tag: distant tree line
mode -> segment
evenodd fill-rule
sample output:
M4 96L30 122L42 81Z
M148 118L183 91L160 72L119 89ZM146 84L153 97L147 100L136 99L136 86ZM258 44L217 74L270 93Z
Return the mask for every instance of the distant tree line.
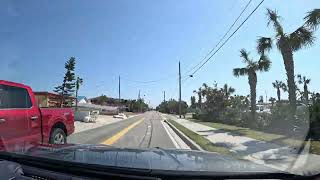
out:
M123 107L126 111L133 112L144 112L148 110L149 110L149 108L148 104L145 103L144 99L141 98L136 100L125 99L121 99L119 104L119 99L108 97L106 95L102 95L91 99L91 101L93 104L102 105L117 106L121 106L122 109Z
M174 99L170 99L167 101L165 101L161 103L161 104L156 107L156 110L163 113L175 114L179 114L179 101L177 101ZM188 106L186 102L185 101L181 101L181 114L183 115L187 113Z

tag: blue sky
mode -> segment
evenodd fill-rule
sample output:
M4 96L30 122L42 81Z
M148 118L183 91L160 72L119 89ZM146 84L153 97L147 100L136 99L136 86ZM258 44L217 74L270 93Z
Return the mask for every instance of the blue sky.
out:
M139 89L145 95L145 99L155 106L162 100L162 90L167 91L167 98L178 96L177 77L178 60L181 61L182 74L198 63L217 42L248 1L244 0L215 1L211 0L175 0L152 1L142 0L105 0L96 1L74 0L67 1L63 0L53 1L0 1L0 59L1 64L0 79L19 82L31 85L35 91L43 90L52 91L53 87L61 83L64 72L64 63L71 55L77 58L76 73L84 79L84 84L80 90L80 95L91 97L103 94L117 97L117 83L118 75L122 76L122 97L127 98L137 98ZM266 0L251 18L221 50L194 77L184 82L182 88L182 98L189 101L193 90L199 88L204 81L211 86L215 80L220 85L227 83L236 89L236 94L249 94L249 88L246 77L235 78L232 74L232 68L244 66L239 56L239 49L244 48L250 51L252 57L257 57L255 52L256 40L258 36L269 36L273 35L272 27L267 27L267 22L265 14L267 8L277 9L282 18L282 23L287 33L291 32L303 23L303 18L307 11L320 7L320 1L316 0L303 1L299 0ZM294 54L296 73L300 73L312 79L310 86L311 91L320 91L320 86L318 82L320 62L319 55L320 47L318 39L312 47L302 50ZM270 52L270 58L273 63L270 72L258 74L257 95L276 96L276 91L272 87L271 83L275 80L285 80L285 69L279 52L275 49ZM261 1L253 0L240 22ZM141 81L151 81L160 80L155 83L141 83ZM320 39L320 29L315 35Z

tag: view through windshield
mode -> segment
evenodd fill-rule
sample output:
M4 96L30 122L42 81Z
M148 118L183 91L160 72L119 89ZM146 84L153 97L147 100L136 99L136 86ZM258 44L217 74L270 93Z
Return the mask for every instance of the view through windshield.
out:
M275 172L282 171L299 174L317 174L320 170L320 94L319 76L320 2L315 0L304 1L252 0L209 1L112 1L0 1L0 21L2 25L0 32L0 55L1 59L0 84L0 150L5 152L84 163L133 168L194 171L235 172Z

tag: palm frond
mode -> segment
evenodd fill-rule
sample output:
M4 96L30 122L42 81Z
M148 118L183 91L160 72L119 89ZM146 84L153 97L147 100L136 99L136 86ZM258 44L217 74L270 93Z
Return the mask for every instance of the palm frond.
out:
M234 93L235 92L235 88L229 87L229 91L228 89L229 93Z
M272 83L272 84L274 88L278 88L278 84L275 82Z
M257 50L259 54L264 54L265 52L269 52L272 48L272 39L267 37L260 37L257 41Z
M286 84L282 82L281 83L281 88L284 92L288 91L288 88Z
M247 75L248 73L248 69L246 68L237 68L233 69L233 75L237 77Z
M241 49L240 52L240 57L242 57L244 61L244 63L248 63L249 64L250 63L249 56L249 51L248 53L245 49Z
M302 81L302 76L303 75L299 74L297 76L298 83L300 84L304 83Z
M271 62L268 57L269 56L267 56L263 54L262 54L260 58L260 59L257 64L258 66L258 70L261 71L265 71L265 72L269 71L271 66Z
M307 14L308 15L304 17L304 18L306 25L313 29L316 29L317 27L320 23L320 9L315 9L313 10L308 12Z
M277 80L271 84L274 86L272 87L277 88L281 88L281 86L283 82Z
M292 49L294 51L296 51L300 49L305 46L311 46L314 42L315 38L312 31L307 28L303 26L301 26L295 31L290 34L288 38L289 41Z
M207 89L208 87L209 86L205 83L204 83L201 85L205 88L203 89Z
M302 75L301 74L297 74L297 78L300 79L302 78Z
M223 89L226 91L228 89L228 85L226 84L224 84Z
M309 84L311 81L311 79L306 79L305 82L307 84Z
M268 18L268 22L267 24L268 26L272 23L277 33L276 36L280 36L284 35L283 29L279 21L280 17L281 18L278 14L276 10L267 9L267 13L266 14Z

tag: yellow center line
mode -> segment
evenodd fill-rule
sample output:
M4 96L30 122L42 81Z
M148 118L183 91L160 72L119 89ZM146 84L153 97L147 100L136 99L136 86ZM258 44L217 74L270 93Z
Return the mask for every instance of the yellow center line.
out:
M130 131L128 130L130 130L139 124L145 119L143 117L142 119L132 124L120 131L118 133L111 137L101 143L102 144L107 145L111 145L113 144L128 132Z

